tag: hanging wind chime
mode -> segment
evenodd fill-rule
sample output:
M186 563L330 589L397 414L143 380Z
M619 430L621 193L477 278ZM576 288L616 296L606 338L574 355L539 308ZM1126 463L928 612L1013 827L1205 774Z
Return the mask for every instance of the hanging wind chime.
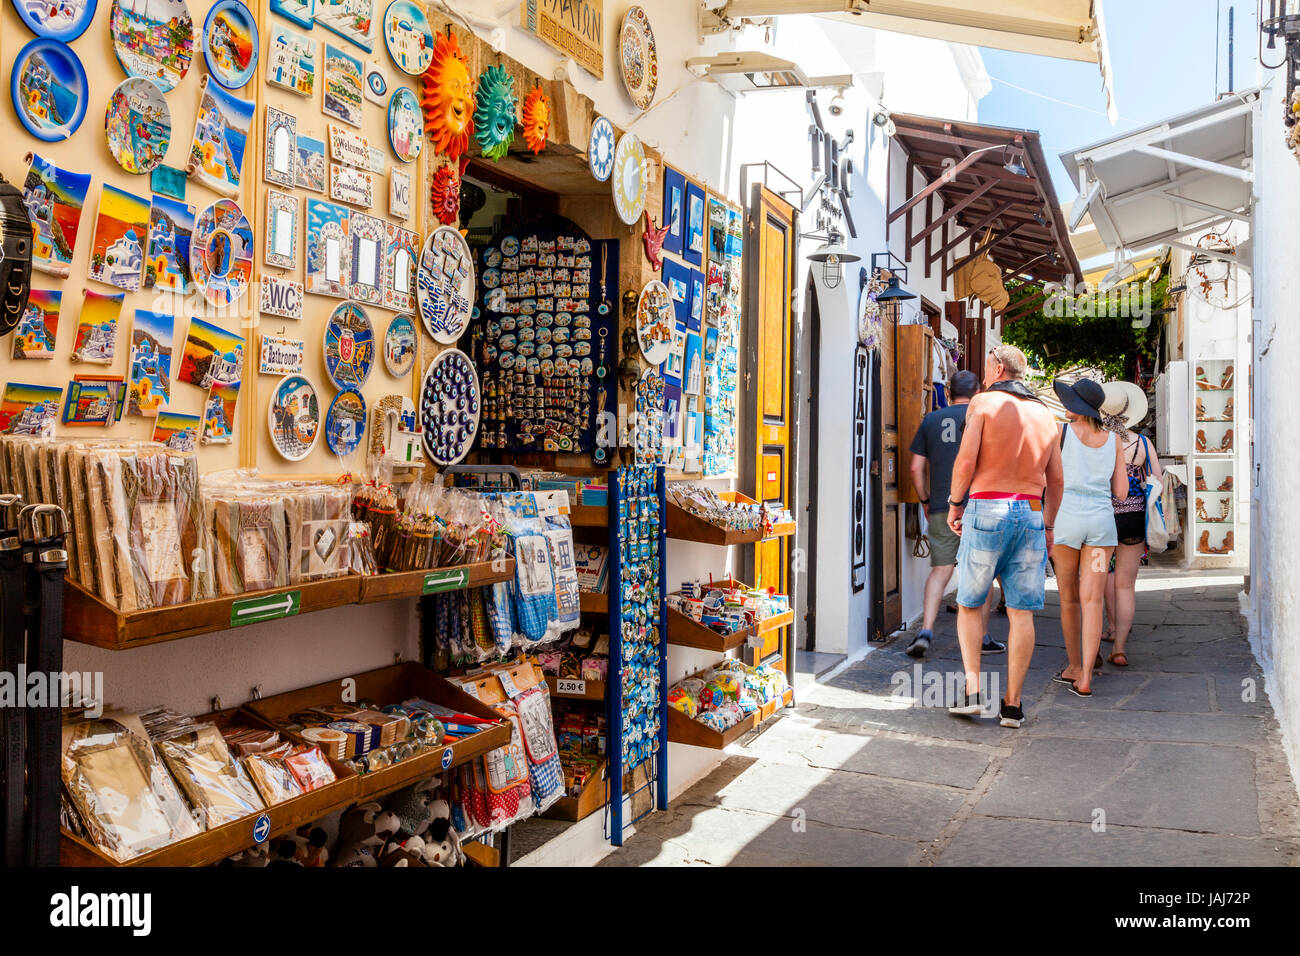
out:
M474 133L475 99L468 60L462 51L452 30L449 26L446 33L437 36L430 66L422 76L422 91L421 103L424 116L426 134L438 152L455 162L467 152Z
M498 161L507 154L514 138L518 107L518 98L515 91L514 77L500 64L488 68L479 78L475 95L476 105L473 117L474 135L485 158Z

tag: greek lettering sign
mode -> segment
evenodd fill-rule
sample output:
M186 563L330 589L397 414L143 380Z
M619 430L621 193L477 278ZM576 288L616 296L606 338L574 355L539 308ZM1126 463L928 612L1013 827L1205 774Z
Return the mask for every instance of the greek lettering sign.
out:
M604 77L603 12L604 0L525 0L520 9L522 27L532 33L549 46L572 59L585 70L599 78Z

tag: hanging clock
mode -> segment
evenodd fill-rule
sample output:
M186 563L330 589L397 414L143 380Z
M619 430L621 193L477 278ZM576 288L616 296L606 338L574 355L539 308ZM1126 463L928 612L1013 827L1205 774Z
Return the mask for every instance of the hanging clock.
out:
M477 374L468 356L458 349L446 349L434 358L426 372L419 399L419 412L426 450L431 460L438 465L453 464L462 460L472 447L480 421L480 390Z
M588 155L589 165L592 174L597 181L604 182L609 179L614 167L615 139L614 127L606 117L601 116L594 121L589 141Z
M643 146L634 134L626 133L618 142L615 152L611 181L616 211L621 221L630 226L637 224L644 208L648 192L645 170L646 161Z

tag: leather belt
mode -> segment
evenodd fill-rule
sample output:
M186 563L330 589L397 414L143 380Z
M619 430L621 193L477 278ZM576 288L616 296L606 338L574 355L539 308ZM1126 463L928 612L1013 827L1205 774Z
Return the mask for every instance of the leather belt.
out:
M0 670L13 676L16 692L22 693L16 682L26 660L24 607L25 591L25 572L22 564L19 534L19 513L22 507L21 495L0 495L0 650ZM25 858L25 827L26 711L18 699L0 711L0 734L3 758L0 768L0 846L5 867L21 867Z

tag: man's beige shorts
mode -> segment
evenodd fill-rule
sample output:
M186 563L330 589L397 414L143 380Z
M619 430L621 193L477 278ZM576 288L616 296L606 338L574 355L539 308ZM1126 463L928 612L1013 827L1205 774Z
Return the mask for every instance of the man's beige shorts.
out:
M947 511L928 514L928 535L930 546L930 563L932 567L955 565L961 537L952 532L947 523Z

